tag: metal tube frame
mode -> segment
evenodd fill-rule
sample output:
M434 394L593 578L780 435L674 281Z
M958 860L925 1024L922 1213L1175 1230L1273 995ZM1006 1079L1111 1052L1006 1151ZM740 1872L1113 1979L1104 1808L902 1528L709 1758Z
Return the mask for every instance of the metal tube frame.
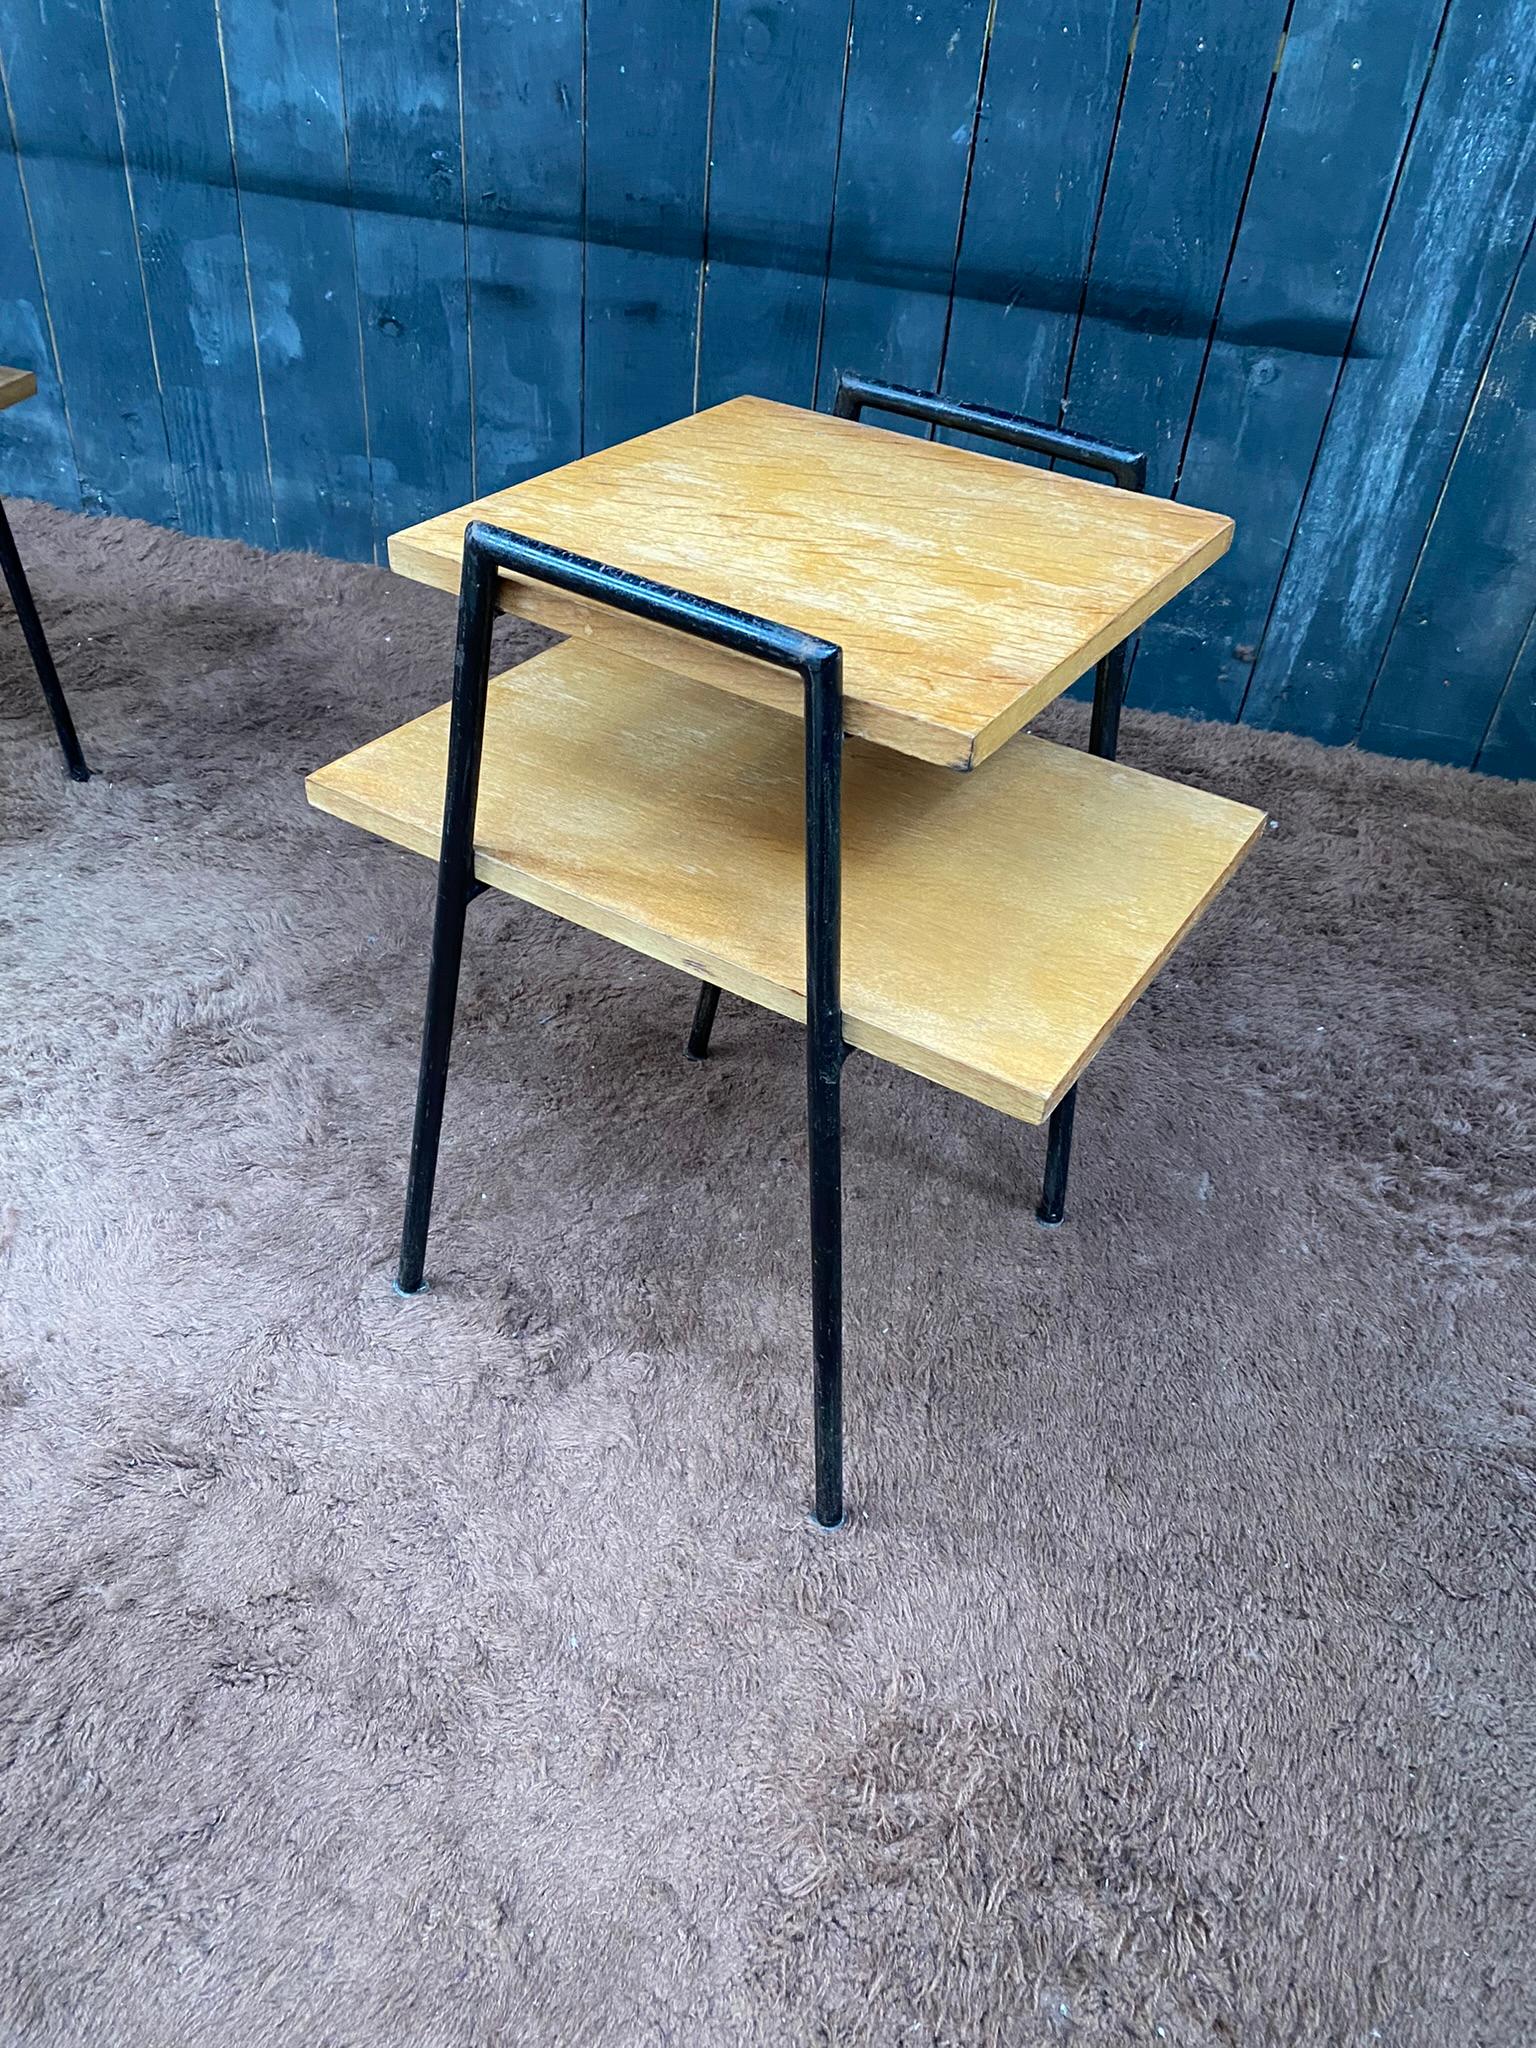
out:
M70 778L80 782L88 781L90 775L16 543L3 504L0 499L0 565L47 705Z
M1069 462L1105 474L1117 488L1140 492L1146 489L1148 461L1145 453L1007 412L840 371L833 403L834 416L855 422L867 408ZM1096 665L1088 751L1107 759L1115 759L1128 675L1128 639L1107 652ZM1076 1082L1050 1115L1042 1192L1036 1214L1041 1224L1054 1228L1064 1217L1077 1090ZM719 990L706 983L701 990L688 1049L696 1060L707 1056Z
M473 521L465 533L438 883L412 1145L396 1290L410 1296L422 1289L467 907L486 886L475 877L474 832L494 622L501 571L511 572L799 674L804 686L807 1018L807 1086L813 1345L814 1517L825 1528L843 1519L841 1071L846 1054L840 998L842 657L836 644L619 570L528 537Z

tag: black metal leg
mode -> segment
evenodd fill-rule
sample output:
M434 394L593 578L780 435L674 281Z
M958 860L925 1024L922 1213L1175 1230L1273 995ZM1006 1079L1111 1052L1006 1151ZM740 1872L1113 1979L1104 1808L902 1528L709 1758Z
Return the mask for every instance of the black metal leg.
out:
M0 500L0 563L71 779L84 782L90 775L17 548L3 505Z
M707 1057L721 990L717 985L701 983L687 1048L688 1057L701 1061Z
M396 1291L407 1296L421 1291L452 1037L467 906L482 890L474 875L474 827L488 679L491 631L495 615L496 567L485 557L467 549L462 582L437 894L412 1146Z
M838 418L857 420L867 408L886 412L1068 461L1103 473L1120 489L1141 493L1147 487L1147 454L1045 423L839 371L833 409ZM1105 655L1097 665L1089 751L1110 760L1116 757L1120 719L1127 686L1127 642ZM1063 1216L1076 1094L1075 1085L1050 1118L1044 1189L1037 1213L1043 1223L1058 1224Z
M807 1083L812 1303L816 1522L831 1529L843 1520L841 1139L840 1080L844 1052L840 995L842 652L828 641L601 564L540 541L472 521L465 531L456 658L431 966L397 1290L408 1295L421 1289L468 902L481 890L474 873L474 828L489 681L490 647L500 573L526 576L797 672L805 685L805 824ZM707 983L701 990L690 1049L703 1055L721 991Z
M1075 1083L1052 1113L1048 1125L1047 1155L1042 1195L1037 1208L1038 1221L1047 1226L1059 1225L1063 1219L1078 1087Z
M444 887L441 874L434 919L431 961L400 1257L395 1286L404 1295L418 1293L424 1285L424 1260L431 1212L469 895L460 888Z
M1096 669L1089 752L1112 761L1117 753L1120 718L1124 702L1127 676L1126 653L1128 643L1122 642L1099 662ZM1077 1094L1076 1082L1049 1119L1046 1162L1042 1195L1036 1211L1039 1222L1051 1227L1063 1222Z
M395 1289L404 1295L419 1292L424 1284L424 1267L455 1012L467 902L462 892L440 890L437 903L404 1221Z
M806 720L807 1083L813 1349L814 1518L823 1527L834 1528L843 1521L842 1306L842 1227L840 1084L845 1051L840 1000L841 819L841 662L836 655L808 676Z
M831 1529L843 1521L842 1308L842 1219L841 1186L840 1050L829 1060L819 1059L813 1045L808 1064L813 1353L813 1394L816 1522Z
M1129 642L1122 642L1099 662L1096 669L1089 747L1091 753L1111 760L1116 759L1120 721L1126 691L1127 675L1126 655Z

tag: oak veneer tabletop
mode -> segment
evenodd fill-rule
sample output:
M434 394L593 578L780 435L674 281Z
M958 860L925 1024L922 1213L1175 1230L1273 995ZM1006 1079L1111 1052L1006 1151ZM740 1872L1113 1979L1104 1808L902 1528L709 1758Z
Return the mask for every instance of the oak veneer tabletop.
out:
M1033 737L1022 737L977 777L954 777L876 746L850 743L843 767L842 1005L847 1042L1032 1123L1047 1114L1255 842L1265 820L1258 810ZM645 665L595 640L569 640L490 683L475 838L480 880L802 1022L805 1014L804 760L798 727L762 706ZM309 776L306 793L316 807L435 860L440 850L449 712L446 704Z
M758 398L741 397L421 523L391 537L389 561L398 573L456 591L466 523L483 520L831 640L843 648L847 732L952 768L974 767L1227 550L1232 520L1185 505ZM593 635L638 657L783 710L801 710L800 684L784 672L502 572L502 606L566 633Z
M35 376L31 371L0 365L0 411L33 395L37 389Z

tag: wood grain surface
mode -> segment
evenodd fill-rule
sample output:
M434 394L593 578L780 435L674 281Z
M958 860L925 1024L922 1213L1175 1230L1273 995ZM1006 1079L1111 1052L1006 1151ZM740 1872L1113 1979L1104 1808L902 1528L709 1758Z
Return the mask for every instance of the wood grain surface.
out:
M849 1043L1032 1123L1047 1114L1253 844L1265 821L1258 810L1027 736L975 777L958 777L878 747L851 741L844 766L843 1002ZM803 748L797 724L763 707L640 663L595 642L568 641L491 683L476 837L478 876L494 886L791 1017L804 1018ZM309 776L306 792L317 807L432 858L439 852L448 723L445 705Z
M390 563L399 573L455 590L466 523L477 518L826 637L844 648L845 725L850 733L952 768L974 767L1228 547L1233 522L1219 515L756 398L741 398L415 526L391 538ZM504 606L567 633L593 633L633 654L782 709L799 709L801 688L794 677L523 580L502 577Z
M31 397L37 389L35 376L31 371L0 365L0 411Z

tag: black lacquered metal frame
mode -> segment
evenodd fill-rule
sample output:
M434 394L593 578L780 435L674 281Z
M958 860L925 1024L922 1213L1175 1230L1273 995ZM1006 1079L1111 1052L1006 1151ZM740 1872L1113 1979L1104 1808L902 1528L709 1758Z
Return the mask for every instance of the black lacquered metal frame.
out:
M88 769L63 690L3 504L0 499L0 565L32 659L70 777L82 782L90 778Z
M841 1070L845 1055L840 992L842 675L841 649L825 640L621 571L531 538L473 521L465 532L443 822L430 970L397 1289L408 1296L421 1290L468 904L485 889L475 874L474 830L499 574L509 571L798 674L804 687L807 1053L816 1521L833 1528L843 1517L842 1390Z
M855 422L865 410L875 410L1053 458L1101 473L1120 489L1141 492L1147 487L1147 455L1119 445L992 408L842 372L838 376L832 413ZM1115 759L1127 681L1128 639L1107 652L1096 664L1089 751L1106 759ZM1042 1225L1057 1226L1064 1218L1077 1089L1075 1083L1049 1118L1045 1173L1037 1214ZM701 988L688 1048L695 1059L706 1058L720 990L707 984Z
M840 993L842 655L832 643L513 533L473 521L464 542L442 835L427 998L397 1290L406 1296L421 1291L468 905L487 887L475 875L474 832L498 581L505 570L797 673L804 687L807 998L807 1093L813 1338L814 1517L825 1528L843 1520L841 1071L846 1055ZM1145 490L1147 457L1116 445L989 408L845 374L838 379L833 411L848 420L875 409L1095 469L1123 489ZM1126 686L1126 642L1096 664L1090 751L1114 759ZM1075 1084L1050 1117L1040 1221L1059 1224L1064 1210L1077 1091ZM706 982L700 992L687 1050L694 1058L706 1058L721 989Z

